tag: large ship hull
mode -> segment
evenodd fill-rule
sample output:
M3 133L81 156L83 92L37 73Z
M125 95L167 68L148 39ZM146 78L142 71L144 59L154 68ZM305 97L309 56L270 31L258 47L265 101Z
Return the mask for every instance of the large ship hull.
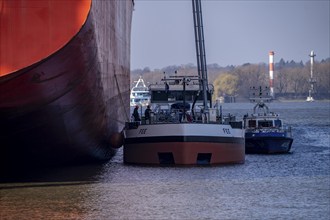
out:
M130 32L133 7L133 0L117 1L91 1L89 10L85 21L79 30L59 49L38 61L12 72L4 74L4 66L2 62L2 77L0 74L0 152L1 170L30 166L34 166L81 163L108 160L115 154L116 148L120 146L120 134L129 115L129 103L130 45ZM6 2L9 6L12 2L5 0L2 4L2 16L6 16ZM1 35L0 41L4 42L6 36ZM30 2L21 0L22 6ZM6 48L2 47L1 53L6 53ZM17 13L24 18L24 13ZM52 0L47 1L53 4Z

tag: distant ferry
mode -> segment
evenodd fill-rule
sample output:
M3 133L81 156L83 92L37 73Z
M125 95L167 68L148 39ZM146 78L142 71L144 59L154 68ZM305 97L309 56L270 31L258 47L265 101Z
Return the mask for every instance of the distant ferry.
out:
M140 75L140 77L137 82L136 80L134 86L131 90L130 97L130 105L133 106L139 105L144 106L148 105L150 102L150 95L148 87L145 85L144 81Z

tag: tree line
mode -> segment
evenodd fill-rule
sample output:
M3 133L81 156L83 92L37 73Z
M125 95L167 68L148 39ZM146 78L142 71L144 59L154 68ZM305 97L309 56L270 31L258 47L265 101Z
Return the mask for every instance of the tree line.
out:
M269 86L269 65L265 63L254 64L246 63L238 66L230 66L222 67L217 64L210 64L207 66L208 78L209 83L214 85L214 91L213 98L215 99L221 96L232 96L238 99L249 99L250 93L250 88L254 86L260 86L264 87ZM274 89L276 98L293 99L305 99L308 95L310 88L310 75L311 69L310 62L302 63L304 62L287 61L280 59L279 63L275 63L274 76ZM131 70L131 81L132 83L142 76L146 84L159 82L164 75L173 75L176 70L178 75L197 75L197 67L192 64L188 64L178 66L174 65L159 69L151 70L147 67L143 69ZM330 58L319 62L315 60L313 68L313 78L315 81L313 88L313 95L314 99L330 99Z

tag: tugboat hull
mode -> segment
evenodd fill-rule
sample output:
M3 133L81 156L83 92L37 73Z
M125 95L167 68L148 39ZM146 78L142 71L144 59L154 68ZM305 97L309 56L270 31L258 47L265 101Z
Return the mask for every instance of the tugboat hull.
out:
M247 154L270 154L283 153L287 153L290 151L293 140L292 138L282 137L246 137L245 141L246 151Z

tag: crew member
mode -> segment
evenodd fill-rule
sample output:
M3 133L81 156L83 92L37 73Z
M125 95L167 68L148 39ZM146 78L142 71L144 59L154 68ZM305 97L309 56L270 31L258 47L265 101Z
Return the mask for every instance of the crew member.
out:
M151 110L149 105L148 105L145 111L145 119L147 124L150 124L150 116Z
M136 105L133 112L132 116L134 117L134 121L137 121L135 122L140 121L141 121L140 116L138 112L139 107L140 106Z

